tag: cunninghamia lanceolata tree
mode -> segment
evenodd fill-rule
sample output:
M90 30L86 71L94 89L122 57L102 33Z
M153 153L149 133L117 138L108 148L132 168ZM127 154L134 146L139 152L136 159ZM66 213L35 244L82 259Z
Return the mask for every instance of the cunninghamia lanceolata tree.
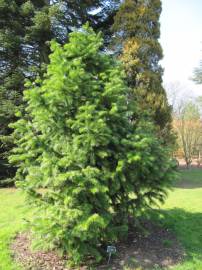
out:
M120 66L110 56L100 52L103 42L100 34L95 34L89 27L84 27L82 31L72 33L68 44L61 46L54 42L52 44L52 52L45 79L36 81L34 85L28 85L28 89L24 93L24 98L27 103L27 116L12 125L17 145L9 161L16 163L18 167L18 185L25 190L29 203L36 211L31 226L35 241L43 247L62 249L76 263L86 260L89 256L97 261L101 259L108 243L112 243L121 237L127 236L129 217L134 216L157 199L162 201L166 194L166 189L173 175L172 167L167 156L166 150L154 136L154 129L151 124L138 117L138 121L131 121L131 115L140 111L128 99L128 90L124 82L124 75Z

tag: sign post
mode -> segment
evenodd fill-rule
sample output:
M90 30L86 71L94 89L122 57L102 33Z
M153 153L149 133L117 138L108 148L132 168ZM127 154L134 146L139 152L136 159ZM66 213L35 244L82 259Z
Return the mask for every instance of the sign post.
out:
M111 255L116 253L116 247L114 246L107 246L107 253L109 254L108 261L108 265L110 263Z

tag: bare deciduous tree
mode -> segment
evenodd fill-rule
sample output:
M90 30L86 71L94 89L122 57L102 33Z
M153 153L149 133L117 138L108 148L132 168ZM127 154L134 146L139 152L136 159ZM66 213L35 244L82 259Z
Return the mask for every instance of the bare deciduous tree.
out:
M202 137L202 123L200 117L199 108L195 103L191 101L188 101L181 104L179 108L175 115L174 122L173 120L174 127L178 136L178 140L179 146L182 149L187 167L192 163L192 159L194 152L201 143Z

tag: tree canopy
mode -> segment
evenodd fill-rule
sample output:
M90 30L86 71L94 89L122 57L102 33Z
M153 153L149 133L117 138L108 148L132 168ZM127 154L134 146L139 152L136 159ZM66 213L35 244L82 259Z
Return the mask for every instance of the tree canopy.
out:
M114 42L116 50L120 54L120 58L124 65L127 76L128 85L132 88L135 93L133 97L137 99L143 111L147 110L159 127L161 135L168 142L171 138L171 109L168 103L165 90L162 85L162 80L163 70L159 63L163 55L161 46L159 42L160 32L160 26L159 19L161 12L161 0L125 0L121 5L115 17L113 28L115 34L115 38Z
M202 62L201 62L199 67L195 68L194 72L193 81L197 83L198 84L202 84Z
M50 41L53 39L57 40L60 44L64 44L68 39L69 34L75 28L80 28L87 20L95 30L101 29L105 36L106 44L108 44L110 24L112 24L113 16L118 5L119 1L115 0L108 1L100 0L87 0L77 1L65 0L61 1L39 0L2 0L0 4L0 21L1 25L0 34L0 84L0 120L1 125L0 138L0 180L9 177L13 177L15 170L8 165L7 158L8 153L13 146L13 140L10 136L12 130L7 126L16 119L15 112L19 106L23 109L24 105L22 101L22 93L24 89L24 83L27 78L33 80L39 75L42 77L49 61L50 47Z

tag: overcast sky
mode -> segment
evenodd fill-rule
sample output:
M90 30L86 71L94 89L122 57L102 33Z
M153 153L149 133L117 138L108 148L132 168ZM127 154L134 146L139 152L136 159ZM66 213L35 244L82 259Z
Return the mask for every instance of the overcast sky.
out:
M202 86L197 86L189 80L193 73L193 69L199 65L200 58L202 61L202 0L162 0L163 5L163 9L161 17L161 42L164 52L164 58L161 65L165 68L164 81L165 83L169 83L174 81L178 81L187 88L187 92L193 91L194 94L198 95L202 95Z

